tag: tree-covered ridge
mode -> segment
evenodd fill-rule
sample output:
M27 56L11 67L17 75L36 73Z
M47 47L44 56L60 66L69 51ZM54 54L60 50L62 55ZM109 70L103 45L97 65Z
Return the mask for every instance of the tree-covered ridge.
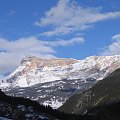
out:
M83 118L82 116L78 115L67 114L59 111L58 110L54 110L49 106L44 106L39 104L38 102L30 100L30 99L18 97L13 97L5 95L0 89L0 116L3 117L7 117L13 119L17 119L13 117L17 117L19 119L17 120L22 120L26 119L25 113L30 114L30 113L33 114L34 112L34 119L32 118L34 120L43 120L38 116L42 116L41 115L45 117L46 117L45 120L50 119L48 120L53 120L57 119L62 120L82 120Z
M78 114L87 112L88 110L94 107L110 105L110 104L117 103L120 101L120 69L118 69L112 73L107 77L104 79L100 81L95 85L93 87L86 91L81 94L79 94L75 95L68 100L60 109L62 111L69 113L73 113Z

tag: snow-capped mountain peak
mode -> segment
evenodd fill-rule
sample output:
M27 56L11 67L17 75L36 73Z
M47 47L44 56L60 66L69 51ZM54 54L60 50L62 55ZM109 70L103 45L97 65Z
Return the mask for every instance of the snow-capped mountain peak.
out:
M25 87L33 85L39 83L49 82L51 81L63 79L65 75L64 75L66 71L67 74L67 69L73 64L74 64L79 61L72 59L61 59L63 58L55 59L44 59L33 56L28 56L30 57L23 58L20 64L16 70L8 76L7 76L3 82L2 84L1 82L1 87L4 87L4 85L11 86L11 85L14 86Z
M90 56L83 60L67 59L63 58L51 59L44 59L33 56L31 56L23 58L20 64L16 70L4 79L2 81L0 85L2 86L0 87L18 87L26 87L40 83L50 82L53 81L65 79L79 79L94 78L98 80L103 78L115 70L120 67L120 56L118 55L114 56Z

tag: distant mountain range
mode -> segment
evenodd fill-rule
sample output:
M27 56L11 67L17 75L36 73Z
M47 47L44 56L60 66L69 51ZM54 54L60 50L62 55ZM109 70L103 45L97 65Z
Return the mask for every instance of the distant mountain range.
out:
M95 56L87 57L86 59L82 60L58 58L59 59L42 59L34 56L30 56L22 59L21 63L15 71L6 77L1 79L0 82L0 88L4 90L7 94L11 95L20 96L36 100L41 103L45 105L49 105L53 107L53 108L57 108L61 106L68 98L77 93L81 93L86 90L93 86L97 81L101 80L117 69L120 68L120 55L115 55L117 56Z
M71 80L69 79L81 79L86 80L86 78L93 78L99 80L105 77L109 74L115 70L120 67L120 56L95 56L87 57L87 58L83 60L67 59L57 58L59 59L42 59L34 56L30 56L30 57L23 58L20 64L16 70L8 76L0 83L1 87L28 87L39 83L43 83L65 79Z

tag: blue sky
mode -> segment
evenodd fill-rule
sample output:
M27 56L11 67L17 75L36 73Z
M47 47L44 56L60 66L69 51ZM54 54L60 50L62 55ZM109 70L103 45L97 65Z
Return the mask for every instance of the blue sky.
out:
M116 55L120 54L120 0L48 0L0 0L0 69L1 73L8 72L14 70L19 63L23 57L30 55L34 55L45 58L53 58L57 57L68 58L84 59L85 57L95 55Z

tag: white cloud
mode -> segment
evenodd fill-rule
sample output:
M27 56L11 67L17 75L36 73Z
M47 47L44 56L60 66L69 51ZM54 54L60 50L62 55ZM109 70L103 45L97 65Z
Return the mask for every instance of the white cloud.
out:
M120 34L116 34L118 35L114 35L112 38L112 43L104 48L103 53L102 51L101 55L120 55Z
M84 39L81 37L76 37L69 40L70 41L65 40L61 40L48 42L49 41L44 42L44 44L49 45L54 47L59 46L67 46L75 44L79 44L84 42Z
M117 40L120 41L120 34L116 34L118 35L114 35L112 38L113 40Z
M20 62L23 57L30 55L32 55L45 58L55 58L56 56L54 55L57 51L56 52L55 47L61 46L65 47L66 46L77 44L80 44L84 42L84 39L80 37L78 37L68 40L49 41L44 41L37 39L39 38L33 37L30 37L26 38L21 38L17 40L13 41L8 40L3 38L0 38L0 71L3 72L8 72L14 70L16 67Z
M67 34L76 31L83 30L87 29L93 25L93 23L94 23L105 20L110 19L116 18L120 17L120 12L105 12L107 13L101 12L101 9L99 8L82 7L78 5L75 1L76 0L59 0L56 6L52 7L50 10L46 12L44 17L40 18L40 20L35 23L36 25L41 26L47 26L52 25L53 29L50 31L49 31L42 33L42 35L53 36L51 35Z

